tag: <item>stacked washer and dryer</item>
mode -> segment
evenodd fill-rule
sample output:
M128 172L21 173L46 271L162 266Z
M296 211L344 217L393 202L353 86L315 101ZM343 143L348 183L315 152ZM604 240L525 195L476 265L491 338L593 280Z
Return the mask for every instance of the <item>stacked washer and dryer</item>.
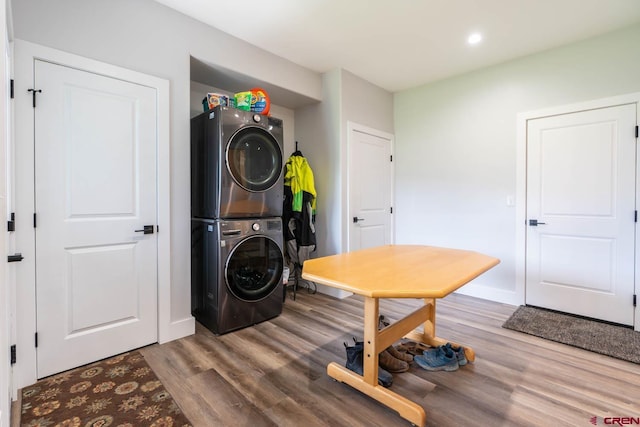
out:
M283 182L283 128L281 120L228 107L220 106L191 119L191 237L192 313L199 322L216 334L222 334L261 322L277 316L283 311L282 280L284 261L282 224Z

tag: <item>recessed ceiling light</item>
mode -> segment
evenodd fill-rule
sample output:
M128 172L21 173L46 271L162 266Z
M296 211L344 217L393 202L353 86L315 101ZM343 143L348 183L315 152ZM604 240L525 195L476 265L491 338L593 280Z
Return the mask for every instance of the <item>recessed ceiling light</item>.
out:
M479 33L472 33L468 38L468 40L467 40L470 45L475 45L481 42L482 40L482 35Z

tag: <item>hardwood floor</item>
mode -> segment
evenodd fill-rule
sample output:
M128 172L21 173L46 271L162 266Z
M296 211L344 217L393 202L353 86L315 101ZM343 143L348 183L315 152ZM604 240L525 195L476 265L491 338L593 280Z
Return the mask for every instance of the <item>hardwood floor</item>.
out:
M326 365L332 361L345 362L344 343L362 335L363 299L357 296L338 300L319 294L310 295L300 291L296 301L287 298L283 314L276 319L233 333L217 337L198 324L196 335L162 345L155 345L143 349L144 356L195 426L405 426L410 424L395 413L346 385L334 381L326 375ZM640 417L640 366L500 328L516 307L454 294L438 302L437 332L439 336L472 346L477 354L476 362L453 372L427 372L414 365L409 372L394 375L393 390L422 405L427 413L427 426L589 426L591 417ZM420 305L419 300L381 300L380 313L391 319L397 319Z
M340 301L321 294L310 295L299 291L296 302L288 298L281 316L250 328L217 337L198 324L195 335L161 345L152 345L141 350L148 362L195 426L409 426L408 422L392 411L344 384L334 381L326 375L326 365L332 361L345 362L344 342L351 342L352 337L362 338L363 299L357 295ZM593 417L640 417L640 366L501 328L516 307L454 294L438 302L437 332L439 336L471 346L476 352L476 362L453 372L427 372L414 365L409 372L394 375L393 390L423 406L427 412L427 426L588 426ZM394 321L420 305L419 300L381 300L380 312ZM600 418L597 425L606 425Z

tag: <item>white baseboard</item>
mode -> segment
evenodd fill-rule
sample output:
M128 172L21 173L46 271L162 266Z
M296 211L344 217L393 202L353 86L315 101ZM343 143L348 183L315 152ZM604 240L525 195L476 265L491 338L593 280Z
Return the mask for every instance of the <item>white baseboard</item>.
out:
M195 334L195 318L192 316L189 317L178 321L171 322L167 328L159 334L158 342L161 344L175 340L181 338Z
M515 290L508 290L500 289L478 283L472 283L457 290L456 293L488 300L501 303L513 305L520 305L524 304L524 297L519 295Z
M317 285L317 292L322 293L339 299L343 299L352 295L353 295L353 293L338 289L331 287L318 284Z

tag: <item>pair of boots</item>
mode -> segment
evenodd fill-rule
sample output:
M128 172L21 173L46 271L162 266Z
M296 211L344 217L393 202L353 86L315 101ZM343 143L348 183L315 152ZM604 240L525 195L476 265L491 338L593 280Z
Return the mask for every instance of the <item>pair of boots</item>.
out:
M400 352L392 346L390 346L379 354L379 365L390 372L397 373L405 372L409 370L409 363L413 361L413 356L405 353Z

